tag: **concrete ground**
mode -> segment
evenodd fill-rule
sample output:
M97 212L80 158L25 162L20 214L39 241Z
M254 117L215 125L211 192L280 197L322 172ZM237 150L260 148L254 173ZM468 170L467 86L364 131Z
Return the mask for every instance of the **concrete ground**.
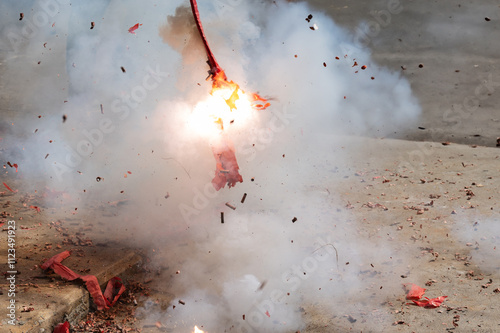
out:
M10 310L3 306L0 311L2 332L51 332L55 325L66 320L75 325L85 318L92 307L89 302L89 294L83 283L78 281L68 282L51 272L44 272L39 266L46 260L54 255L66 250L71 250L71 256L63 261L64 265L80 275L95 275L103 291L108 280L115 276L124 277L125 272L133 269L141 260L136 249L125 246L111 236L112 232L94 217L79 216L74 210L66 206L46 207L43 197L23 192L23 183L2 175L2 182L9 182L9 186L17 192L1 193L0 203L2 208L2 242L1 249L3 253L2 272L12 271L7 264L7 239L9 220L16 220L15 246L17 259L15 264L16 278L16 326L8 324ZM5 281L0 284L0 291L4 300L10 300L10 284ZM39 206L39 212L30 206ZM67 214L70 209L74 213Z
M417 96L422 106L423 112L420 124L421 129L415 128L412 132L399 135L403 139L426 141L449 141L466 144L475 144L492 147L496 146L500 131L500 120L498 108L500 101L500 70L498 59L500 44L495 42L500 38L500 5L495 1L483 1L477 2L456 0L443 2L435 1L393 1L389 0L359 1L342 0L334 1L308 0L312 7L327 13L338 23L352 31L355 37L362 45L370 48L374 59L380 64L399 72L410 81L413 93Z

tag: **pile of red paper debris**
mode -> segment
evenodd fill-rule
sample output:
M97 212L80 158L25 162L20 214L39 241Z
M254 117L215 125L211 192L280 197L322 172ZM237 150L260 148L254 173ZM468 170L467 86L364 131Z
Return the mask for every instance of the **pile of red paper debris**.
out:
M126 288L119 277L113 277L109 281L103 294L97 279L94 275L79 275L61 263L65 259L71 255L70 251L63 251L47 260L47 261L39 267L44 270L52 269L53 271L64 279L71 281L79 279L85 282L86 287L90 294L98 310L103 310L111 308L118 300ZM59 324L54 328L54 333L64 333L69 332L70 325L67 321L63 323Z
M79 275L67 267L61 264L62 261L71 255L70 251L64 251L49 259L44 264L40 266L43 270L52 269L55 273L59 275L64 279L71 281L79 279L85 282L87 289L90 293L98 309L99 310L103 310L113 306L126 288L122 283L120 278L114 276L108 283L105 291L103 295L98 282L97 279L94 275Z
M443 303L447 296L442 296L435 298L430 299L426 296L425 299L421 299L424 294L426 289L412 283L404 284L404 287L408 289L406 299L410 300L414 303L406 303L409 304L413 304L421 307L428 308L435 308L439 307Z

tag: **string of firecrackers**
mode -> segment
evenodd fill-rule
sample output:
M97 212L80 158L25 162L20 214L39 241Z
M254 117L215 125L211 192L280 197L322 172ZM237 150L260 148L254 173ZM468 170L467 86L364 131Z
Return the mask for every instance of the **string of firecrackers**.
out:
M220 78L224 81L228 81L222 69L218 64L213 53L210 48L202 26L196 0L190 0L191 7L192 11L195 21L206 51L208 59L208 63L210 67L209 74L214 78L217 74L222 73L222 77Z
M235 186L237 182L243 182L243 178L239 173L239 167L237 162L234 148L228 138L222 137L220 146L212 148L213 154L216 161L216 167L215 176L212 181L212 184L217 191L224 187L227 184L229 188ZM232 81L228 81L227 77L224 71L218 64L212 51L211 50L202 26L196 0L190 0L191 7L194 19L205 49L208 58L207 62L210 68L208 72L209 76L212 80L212 93L218 89L227 88L234 91L226 102L231 112L236 108L235 103L239 98L237 93L240 89L239 85ZM265 110L270 104L267 99L263 98L256 93L250 93L252 106L257 110ZM215 122L219 125L221 132L224 128L221 118Z
M413 303L407 303L407 305L416 305L420 307L429 308L435 308L440 307L445 300L448 296L442 296L435 298L429 299L431 298L426 297L423 300L422 298L426 290L426 289L412 283L404 284L402 285L408 290L406 297L407 300L412 300Z
M62 278L71 281L79 279L85 282L86 287L92 297L94 302L96 305L98 310L103 310L108 309L115 304L126 289L119 277L113 277L108 282L103 294L101 290L97 278L93 275L79 275L61 263L65 259L70 256L71 252L67 250L55 255L49 259L40 266L41 269L46 270L51 269ZM54 333L62 333L69 332L69 322L65 322L57 325L54 329Z
M15 163L7 162L7 165L12 168L15 168L15 172L17 173L19 167L17 163ZM3 183L4 187L11 192L15 193L19 191L18 190L14 190L4 182ZM6 192L0 192L0 193L4 194ZM5 169L5 164L4 167Z

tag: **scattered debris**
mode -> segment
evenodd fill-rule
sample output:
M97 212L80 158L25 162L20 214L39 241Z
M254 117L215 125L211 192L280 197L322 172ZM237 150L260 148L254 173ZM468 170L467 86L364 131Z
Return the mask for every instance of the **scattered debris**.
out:
M484 289L485 289L489 287L493 282L492 278L491 280L490 278L489 281L485 284L480 286L483 288Z
M425 283L426 286L430 286L438 281L435 280L430 280Z
M367 203L362 205L362 207L375 208L379 207L381 208L385 211L389 210L388 209L387 207L381 204L377 203L367 202Z
M236 207L228 202L226 202L225 205L233 210L237 209L236 208Z
M19 21L21 21L24 17L24 13L20 13L20 16Z
M7 165L12 168L15 168L16 170L17 173L18 171L18 164L16 163L12 164L9 162L7 162Z
M358 320L356 319L350 315L345 315L345 316L350 323L354 323Z
M31 307L23 306L21 310L21 312L30 312L35 310L34 307Z
M135 31L140 27L138 26L142 26L142 24L136 23L136 24L128 29L128 32L135 35L136 34Z
M16 193L14 192L17 192L17 190L15 191L10 188L4 181L3 184L9 191Z
M95 26L95 22L93 21L92 20L90 28L91 30L94 29Z

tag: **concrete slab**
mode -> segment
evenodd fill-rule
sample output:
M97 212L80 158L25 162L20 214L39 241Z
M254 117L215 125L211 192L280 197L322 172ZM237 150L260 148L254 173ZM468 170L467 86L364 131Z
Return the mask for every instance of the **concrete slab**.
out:
M121 248L114 246L105 247L101 245L93 246L65 246L57 249L57 245L41 245L37 243L38 237L33 237L35 230L21 229L21 225L18 221L18 232L16 244L16 250L18 257L16 268L18 272L16 276L16 327L9 324L8 309L2 305L0 314L2 330L13 332L51 332L55 324L68 320L74 326L87 315L92 306L89 294L84 285L78 281L68 282L63 280L56 274L45 274L37 265L51 256L62 251L67 248L73 251L72 255L62 263L77 273L84 275L92 274L96 276L103 291L109 279L115 276L121 276L141 261L141 257L132 249ZM62 242L57 235L50 233L52 224L46 223L36 228L36 235L42 239L44 244L53 244ZM0 287L6 300L10 299L8 295L9 285L2 281ZM6 241L2 240L1 253L7 253ZM64 230L69 235L75 232L70 227ZM4 230L0 236L5 239L7 234ZM92 234L86 234L86 239L92 238ZM2 255L3 264L7 262L6 258ZM6 265L2 264L3 271L7 271ZM27 221L26 217L21 221ZM23 222L23 226L29 222ZM16 220L15 216L10 218Z

